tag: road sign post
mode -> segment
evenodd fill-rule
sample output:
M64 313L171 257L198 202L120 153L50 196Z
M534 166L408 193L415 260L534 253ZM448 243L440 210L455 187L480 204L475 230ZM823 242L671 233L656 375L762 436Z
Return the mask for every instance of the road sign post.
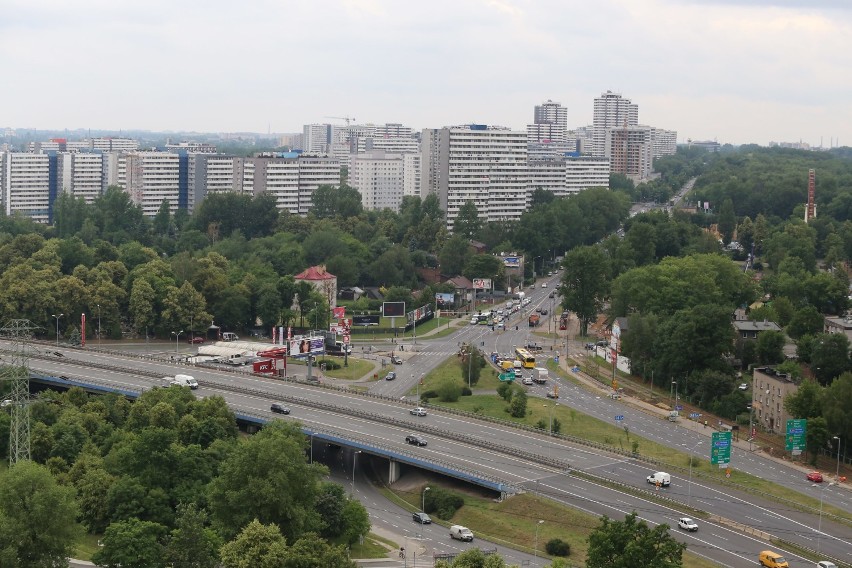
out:
M785 449L795 455L800 455L805 448L806 444L806 437L807 419L788 419L786 423Z
M724 432L715 432L712 434L711 457L711 464L716 465L721 468L727 468L730 462L732 433L729 430Z

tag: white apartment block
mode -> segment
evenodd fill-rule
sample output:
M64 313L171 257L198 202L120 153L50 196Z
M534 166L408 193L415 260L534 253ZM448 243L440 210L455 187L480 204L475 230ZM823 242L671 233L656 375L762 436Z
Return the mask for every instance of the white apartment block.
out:
M483 221L518 220L525 209L528 189L527 142L526 132L514 131L506 128L481 125L466 125L439 129L427 129L423 131L421 148L423 179L423 193L436 193L447 218L447 227L452 230L454 222L462 205L469 201L474 203Z
M55 156L42 153L37 154L33 153L5 152L2 156L2 173L0 177L2 181L2 201L6 215L18 213L27 216L40 223L49 223L51 219L52 192L55 196L56 187L51 188L51 159L56 160Z
M106 188L104 174L104 154L100 152L79 152L65 152L57 154L57 171L59 191L63 192L75 198L83 198L87 204L92 204L94 200L103 194Z
M214 154L218 151L215 145L207 143L183 141L178 143L167 143L164 148L168 151L179 151L181 150L192 153L209 153Z
M592 156L605 156L607 129L618 127L632 127L638 125L638 105L634 104L628 99L623 98L620 94L607 91L594 100L593 115L593 135Z
M312 194L320 185L328 185L339 187L341 183L341 165L339 161L332 158L308 156L302 156L298 158L299 174L299 206L298 211L290 211L302 215L306 215L312 206Z
M332 126L328 124L310 124L303 126L303 134L301 148L305 153L318 154L325 154L329 152L330 145L332 141Z
M608 158L599 158L588 156L569 156L556 160L529 160L529 191L530 195L537 189L543 189L551 192L557 197L566 197L593 187L609 188L610 163Z
M374 210L390 209L398 212L404 191L404 163L401 155L377 151L361 154L352 154L349 175L349 185L359 192L365 209Z
M564 142L567 130L567 109L559 103L549 100L540 105L536 105L534 109L534 124L527 127L529 142L545 142L558 144ZM534 126L538 128L530 129Z
M403 197L408 196L412 196L421 197L421 155L418 153L408 153L402 155L403 163Z
M123 187L133 203L141 207L143 214L148 217L155 217L164 200L168 200L170 212L174 214L181 203L186 204L188 193L187 171L181 172L181 155L169 152L142 151L121 154L119 160L125 162L125 181Z
M652 158L668 155L674 155L677 150L677 132L660 128L653 127L649 127L652 149Z
M104 152L127 152L136 151L139 149L139 145L138 141L129 138L105 137L103 138L94 138L90 139L91 145L90 149L95 150L100 150Z
M419 153L420 149L420 144L416 139L408 137L377 137L371 136L369 137L358 138L356 152L360 154L377 151L383 151L389 153L401 154L412 153Z

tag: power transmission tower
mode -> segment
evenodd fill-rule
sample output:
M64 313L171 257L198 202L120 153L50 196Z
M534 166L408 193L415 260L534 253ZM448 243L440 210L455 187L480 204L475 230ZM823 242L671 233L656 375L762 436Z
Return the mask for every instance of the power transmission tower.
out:
M32 338L33 334L39 327L25 320L10 320L0 330L0 336L12 343L11 350L4 354L5 365L0 368L0 380L9 381L11 385L11 392L8 405L11 413L9 459L11 465L24 460L30 460L30 444L29 371L28 363L31 346L29 342Z

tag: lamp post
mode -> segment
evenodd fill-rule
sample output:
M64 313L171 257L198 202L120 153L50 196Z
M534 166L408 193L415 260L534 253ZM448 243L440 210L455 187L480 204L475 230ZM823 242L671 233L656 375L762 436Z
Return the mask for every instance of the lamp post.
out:
M673 411L675 406L674 401L674 390L677 384L676 380L671 382L670 393L670 398L672 402L671 404L671 408Z
M425 513L425 493L431 489L429 486L425 487L422 493L422 506L421 511Z
M189 332L190 332L191 339L194 339L193 322L194 317L192 314L190 317L191 322L190 324L190 328Z
M353 462L352 479L350 495L351 498L354 494L354 488L356 468L356 459L358 454L362 453L362 451L361 450L357 450L353 455Z
M552 436L553 430L552 431L553 417L553 407L558 406L558 402L555 402L551 405L544 405L549 407L549 428L548 432L549 436Z
M101 313L100 306L101 305L97 304L98 312L98 345L100 348L101 344Z
M176 354L180 353L179 352L179 338L182 333L184 333L184 330L182 330L178 332L174 331L170 332L176 337Z
M544 520L538 520L537 524L536 525L535 537L534 550L534 558L537 559L537 550L538 536L538 532L540 527L544 522ZM537 565L537 561L536 559L536 563Z
M315 434L312 430L310 433L310 462L312 465L313 461L313 446L314 434Z
M754 438L753 415L753 408L754 396L752 392L752 402L748 408L750 412L749 421L749 431L748 433L749 449L750 453L752 450L752 446Z
M52 314L52 315L56 320L56 345L58 348L59 344L59 319L64 316L64 313L61 313L57 315L56 314Z
M821 548L821 523L822 519L823 509L824 492L826 488L831 486L835 484L835 482L831 482L820 488L820 495L821 493L820 502L820 506L818 526L817 533L817 551L819 555ZM813 483L812 487L820 487Z
M837 440L837 462L835 479L835 483L839 483L840 480L839 475L840 450L840 436L833 436L832 439Z
M704 440L700 441L694 446L690 449L689 456L689 471L688 494L688 502L687 506L690 507L691 505L691 492L692 478L693 456L693 452L698 446L704 442Z

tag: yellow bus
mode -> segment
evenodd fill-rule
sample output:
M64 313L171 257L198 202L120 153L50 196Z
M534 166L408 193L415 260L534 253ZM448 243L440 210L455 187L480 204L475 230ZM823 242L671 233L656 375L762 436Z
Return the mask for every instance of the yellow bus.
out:
M532 369L536 367L536 363L535 358L530 352L525 349L521 348L516 348L515 351L516 355L516 359L520 361L523 367L528 369Z

